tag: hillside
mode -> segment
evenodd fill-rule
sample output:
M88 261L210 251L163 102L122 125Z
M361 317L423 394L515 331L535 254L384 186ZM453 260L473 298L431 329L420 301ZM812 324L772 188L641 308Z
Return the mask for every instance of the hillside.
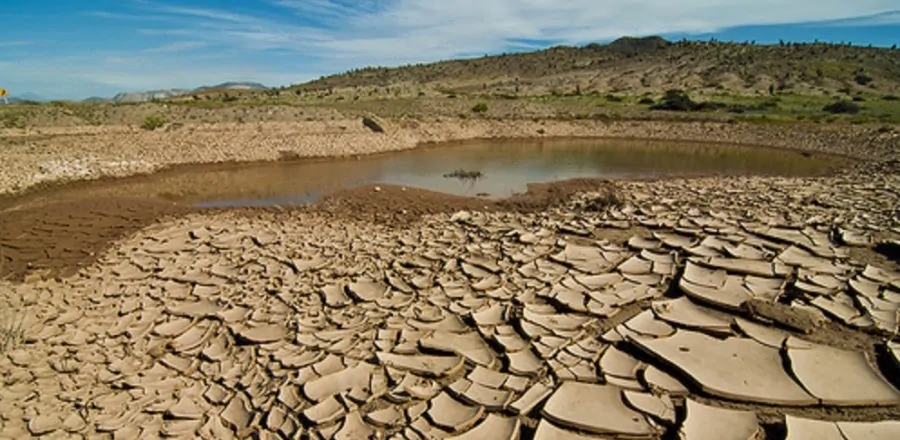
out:
M430 89L445 92L486 92L525 95L538 95L554 93L592 92L642 94L657 94L669 88L711 93L768 94L770 90L807 94L828 94L839 92L896 93L900 88L900 50L828 44L799 44L765 45L713 42L669 42L659 37L642 38L623 38L606 45L592 44L582 47L555 47L536 52L500 55L389 68L366 68L326 77L293 87L302 92L347 88L392 87L398 94L415 93Z

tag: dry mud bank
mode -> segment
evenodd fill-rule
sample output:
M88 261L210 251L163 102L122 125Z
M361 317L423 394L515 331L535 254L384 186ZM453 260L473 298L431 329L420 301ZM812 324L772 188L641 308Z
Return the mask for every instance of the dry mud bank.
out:
M875 240L900 238L897 165L867 162L828 178L719 178L617 183L622 204L595 203L597 194L572 195L563 205L522 213L464 211L427 215L411 223L373 222L340 214L340 205L355 210L354 194L331 210L207 212L170 219L127 235L71 277L45 279L33 273L24 283L0 283L0 309L15 319L18 335L0 357L0 436L13 439L44 435L61 438L405 438L662 439L818 438L839 440L886 439L900 435L898 318L900 314L900 270L884 257L861 261L854 253L871 249Z
M892 132L882 133L870 126L787 125L759 125L707 123L566 121L550 120L394 120L385 122L386 133L377 133L364 126L359 118L333 121L286 122L251 124L173 124L155 131L148 131L129 126L73 127L53 127L36 130L12 129L0 130L0 146L3 150L3 161L0 169L0 194L12 194L46 183L140 174L179 164L262 161L317 157L359 155L410 149L422 143L454 141L481 138L507 138L581 136L621 137L739 143L771 146L843 154L859 158L883 157L888 153L896 154L897 134Z

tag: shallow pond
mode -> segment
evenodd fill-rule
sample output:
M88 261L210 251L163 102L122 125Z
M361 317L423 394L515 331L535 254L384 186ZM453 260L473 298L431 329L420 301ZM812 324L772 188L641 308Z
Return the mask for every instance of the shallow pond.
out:
M597 139L474 141L364 157L267 163L185 166L146 176L83 184L71 189L85 196L123 195L127 196L156 197L203 206L254 206L310 203L326 192L367 184L395 185L413 187L466 196L503 197L526 190L526 183L554 181L575 178L659 178L683 176L736 175L808 176L821 174L840 164L843 159L779 149L702 143ZM457 170L477 172L482 176L474 180L444 176Z

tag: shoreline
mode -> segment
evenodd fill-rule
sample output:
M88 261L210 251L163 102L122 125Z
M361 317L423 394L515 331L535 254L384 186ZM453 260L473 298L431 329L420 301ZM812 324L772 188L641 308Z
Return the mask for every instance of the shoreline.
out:
M897 142L895 133L879 133L874 127L862 126L758 125L696 122L625 121L621 122L532 120L455 120L435 122L423 122L408 120L388 120L386 133L376 133L363 126L360 119L348 120L258 124L208 124L186 125L154 131L126 130L121 127L75 127L69 134L62 130L48 139L44 133L32 135L41 138L32 143L25 130L0 130L0 140L8 151L0 179L0 199L9 199L76 182L151 174L177 166L265 163L297 159L310 160L372 155L477 140L504 141L573 138L595 138L658 141L676 141L729 144L831 154L860 159L886 159L898 153L892 144ZM11 131L22 132L20 136L8 137Z

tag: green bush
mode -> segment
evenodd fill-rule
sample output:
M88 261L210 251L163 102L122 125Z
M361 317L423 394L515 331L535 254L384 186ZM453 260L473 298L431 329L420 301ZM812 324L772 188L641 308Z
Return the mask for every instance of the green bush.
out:
M146 130L154 130L163 126L167 122L165 118L161 116L155 115L151 115L144 119L141 127Z
M869 84L873 81L873 78L863 73L862 73L855 75L854 80L855 82L860 85L865 86Z
M483 113L487 112L488 108L487 104L485 103L479 103L472 107L472 112L477 113Z
M856 114L860 112L862 108L857 104L851 101L842 100L834 102L823 107L823 111L834 114Z
M682 90L668 90L660 102L651 106L650 109L655 110L684 111L690 111L698 109L698 104L694 101Z

